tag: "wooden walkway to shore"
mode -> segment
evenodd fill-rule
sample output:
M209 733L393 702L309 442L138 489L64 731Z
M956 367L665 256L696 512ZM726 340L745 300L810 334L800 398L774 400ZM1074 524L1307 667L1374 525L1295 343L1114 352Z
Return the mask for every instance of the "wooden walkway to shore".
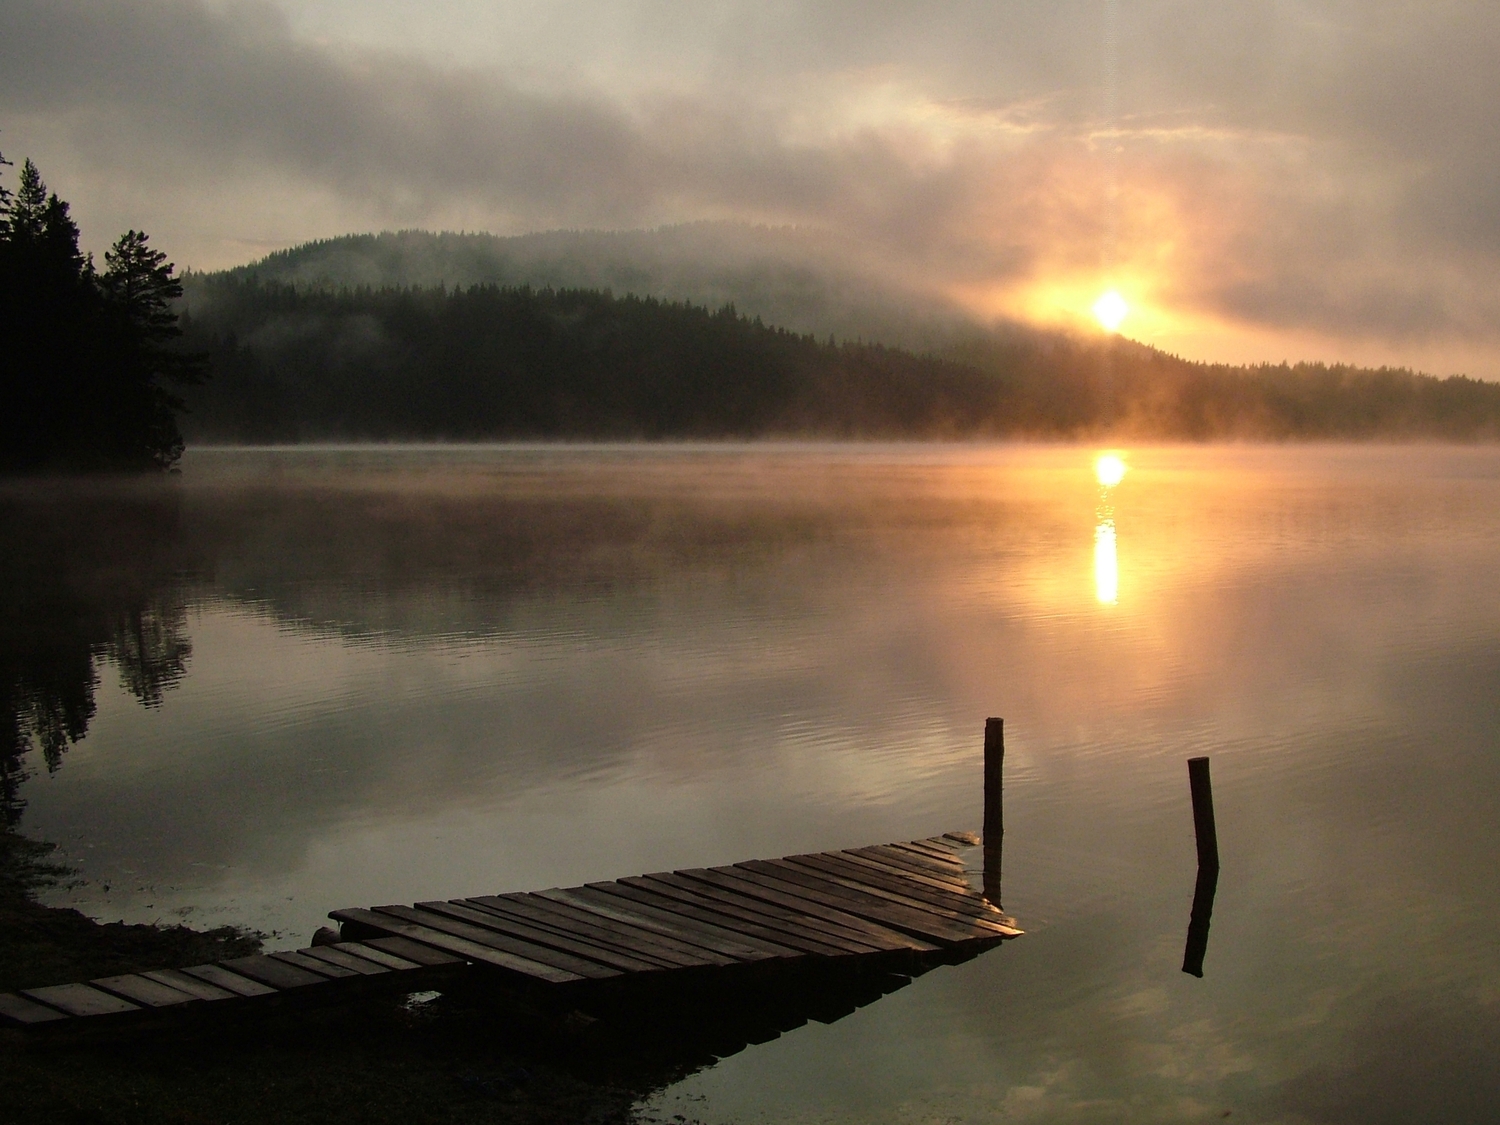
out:
M921 840L634 877L567 888L331 912L345 941L176 970L161 970L0 994L0 1021L15 1026L78 1026L229 1000L252 1002L289 994L331 996L344 989L379 983L414 991L461 969L493 974L516 984L578 993L616 981L668 981L683 973L730 972L745 966L978 951L1022 932L971 885L957 849L979 843L971 834L957 833Z

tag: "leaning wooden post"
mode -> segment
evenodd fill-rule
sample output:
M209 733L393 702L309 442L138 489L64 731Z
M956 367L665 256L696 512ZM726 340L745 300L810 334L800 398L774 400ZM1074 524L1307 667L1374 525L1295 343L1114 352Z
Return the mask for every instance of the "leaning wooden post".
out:
M1200 868L1219 871L1219 863L1208 757L1188 758L1188 764L1198 860Z
M986 720L984 743L984 814L983 829L984 895L998 908L1001 904L1001 862L1004 830L1003 825L1002 787L1004 748L1002 719L993 717Z

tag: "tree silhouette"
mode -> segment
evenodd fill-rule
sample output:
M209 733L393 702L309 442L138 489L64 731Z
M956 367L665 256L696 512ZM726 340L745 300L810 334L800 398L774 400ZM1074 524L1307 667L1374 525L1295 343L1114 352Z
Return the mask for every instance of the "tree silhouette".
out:
M0 333L9 382L0 430L0 470L169 468L181 454L183 444L175 416L183 405L170 388L202 379L205 359L181 351L174 302L182 293L169 262L137 231L126 232L106 256L106 272L101 276L79 246L79 230L67 203L48 190L34 162L24 161L16 192L0 195Z

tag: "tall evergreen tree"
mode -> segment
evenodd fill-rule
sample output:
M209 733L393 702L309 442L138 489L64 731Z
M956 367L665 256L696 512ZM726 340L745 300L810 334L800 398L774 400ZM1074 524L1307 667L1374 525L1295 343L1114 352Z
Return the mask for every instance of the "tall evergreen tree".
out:
M26 160L14 195L6 192L0 234L0 360L7 409L0 423L0 468L15 470L171 467L183 448L175 414L183 405L168 387L201 379L204 360L182 353L175 345L180 334L172 302L182 294L171 266L141 232L127 231L106 256L107 270L101 277L79 247L79 230L66 203L49 191L33 161Z

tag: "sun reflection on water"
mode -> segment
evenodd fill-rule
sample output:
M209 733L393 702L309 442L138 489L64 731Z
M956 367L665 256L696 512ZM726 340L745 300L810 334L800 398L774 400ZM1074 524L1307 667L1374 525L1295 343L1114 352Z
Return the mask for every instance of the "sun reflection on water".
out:
M1096 515L1094 563L1096 597L1099 604L1116 605L1118 601L1119 571L1114 507L1111 498L1111 489L1122 481L1127 470L1123 457L1115 452L1102 452L1095 458L1095 474L1100 486Z

